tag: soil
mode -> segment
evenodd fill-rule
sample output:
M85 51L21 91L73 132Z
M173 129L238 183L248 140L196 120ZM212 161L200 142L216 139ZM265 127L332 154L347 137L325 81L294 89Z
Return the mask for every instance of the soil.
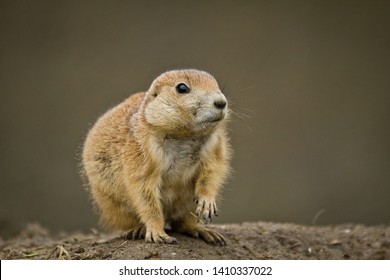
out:
M52 234L46 229L37 224L29 224L16 236L5 240L0 238L0 259L121 259L278 259L390 259L390 226L367 226L355 224L347 224L331 226L307 226L303 225L257 222L253 223L214 225L209 227L216 229L226 237L227 245L223 246L210 245L201 240L195 239L176 233L168 233L178 239L178 244L154 244L146 243L142 240L126 240L121 236L103 233L94 230L87 234L79 233L68 233Z

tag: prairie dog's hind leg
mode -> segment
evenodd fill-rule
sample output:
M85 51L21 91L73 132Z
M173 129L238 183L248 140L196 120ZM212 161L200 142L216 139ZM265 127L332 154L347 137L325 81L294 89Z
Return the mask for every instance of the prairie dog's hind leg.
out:
M227 244L223 235L211 229L207 229L203 224L199 223L195 217L191 214L187 214L182 220L178 221L172 222L172 230L185 234L189 235L195 238L200 238L204 239L208 243L223 246Z
M109 229L124 230L126 231L135 227L140 224L140 222L135 213L131 212L128 206L123 202L118 201L108 196L103 192L102 192L100 187L94 186L91 190L94 201L98 207L97 207L100 214L100 222L104 227Z

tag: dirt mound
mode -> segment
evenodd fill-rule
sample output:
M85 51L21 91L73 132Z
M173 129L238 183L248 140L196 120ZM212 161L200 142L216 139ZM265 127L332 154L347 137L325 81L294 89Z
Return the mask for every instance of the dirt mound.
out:
M334 226L309 226L290 224L280 224L260 222L251 223L216 225L210 226L226 236L227 246L216 246L208 245L204 241L195 239L176 233L169 233L178 239L178 244L152 244L146 243L142 240L127 240L119 236L109 235L95 231L87 234L78 233L66 234L52 234L47 230L36 224L30 224L16 237L6 240L0 239L0 259L390 259L390 227L382 226L374 226L370 227L353 224L346 224Z

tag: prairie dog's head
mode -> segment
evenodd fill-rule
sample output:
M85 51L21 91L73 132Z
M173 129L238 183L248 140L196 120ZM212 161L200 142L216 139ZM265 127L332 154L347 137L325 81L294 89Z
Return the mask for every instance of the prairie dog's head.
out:
M144 114L147 122L151 125L164 131L168 134L175 135L203 135L208 133L220 124L226 117L228 112L227 99L221 91L214 77L206 72L190 69L192 70L177 70L165 72L155 79L146 94L144 106Z

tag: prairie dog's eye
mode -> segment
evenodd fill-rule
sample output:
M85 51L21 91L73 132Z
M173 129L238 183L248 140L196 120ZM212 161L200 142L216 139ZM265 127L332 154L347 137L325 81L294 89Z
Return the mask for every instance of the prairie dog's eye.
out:
M176 87L176 91L181 94L189 93L190 92L190 88L185 84L183 83L179 83Z

